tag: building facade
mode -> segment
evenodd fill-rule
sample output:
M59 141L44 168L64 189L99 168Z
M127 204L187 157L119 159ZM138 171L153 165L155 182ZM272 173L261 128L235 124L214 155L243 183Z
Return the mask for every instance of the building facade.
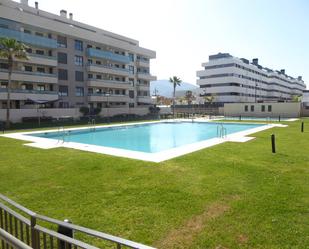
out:
M123 108L127 110L131 108L146 107L152 103L149 89L150 81L157 79L150 74L150 60L156 57L155 51L140 47L138 41L75 21L72 14L67 15L66 10L61 10L59 16L40 10L37 1L34 7L30 7L27 0L23 0L19 3L8 0L0 0L0 37L13 38L26 44L29 60L15 62L12 77L11 109L31 109L38 105L45 108L77 108L84 106L105 108L106 107ZM8 69L7 61L0 57L0 109L6 108Z
M251 63L248 59L234 57L227 53L221 53L209 56L209 61L202 64L204 69L197 72L197 83L203 91L203 95L213 95L215 98L215 102L231 103L232 102L283 102L292 100L293 96L301 96L306 86L301 76L294 78L286 74L284 69L277 71L264 67L259 64L258 59L253 59Z

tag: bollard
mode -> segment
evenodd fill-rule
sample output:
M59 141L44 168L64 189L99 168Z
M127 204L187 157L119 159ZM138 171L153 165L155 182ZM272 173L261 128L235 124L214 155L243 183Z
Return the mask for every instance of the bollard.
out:
M69 228L59 225L58 228L57 232L64 235L69 237L72 238L73 238L73 230ZM64 241L60 240L58 241L59 245L59 249L70 249L72 248L71 244L66 244ZM71 224L72 222L70 220L66 219L65 218L64 222Z
M272 153L276 153L275 137L275 136L276 135L272 134L271 137L272 152Z
M304 130L304 122L302 122L301 125L301 131L303 134Z

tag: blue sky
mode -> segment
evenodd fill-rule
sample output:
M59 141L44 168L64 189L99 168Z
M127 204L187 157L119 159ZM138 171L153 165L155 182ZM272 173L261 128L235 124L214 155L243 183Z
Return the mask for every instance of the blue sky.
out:
M220 52L228 52L235 56L250 59L257 57L261 65L275 69L286 69L286 73L294 77L301 75L309 87L309 1L305 0L129 0L39 0L39 8L58 14L61 8L74 13L74 19L117 33L139 40L141 46L155 50L158 56L151 64L151 72L160 79L165 79L173 75L181 77L185 82L196 83L196 71L202 69L201 63L207 61L209 54ZM30 5L34 6L34 0L29 0Z

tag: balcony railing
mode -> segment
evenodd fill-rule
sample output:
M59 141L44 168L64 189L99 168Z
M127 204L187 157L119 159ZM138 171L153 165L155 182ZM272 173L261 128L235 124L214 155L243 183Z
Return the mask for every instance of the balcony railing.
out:
M87 63L87 66L92 66L104 68L115 70L126 72L131 74L132 73L129 69L116 67L114 66L105 65L99 64Z
M27 53L27 56L32 57L45 58L43 59L57 60L57 57L55 56L42 55L38 54L31 53Z
M45 91L39 90L34 90L18 89L11 89L11 93L16 93L37 94L45 94L54 95L58 95L58 92L54 91L49 91L43 90ZM0 92L5 92L5 93L7 92L7 88L0 88Z
M0 37L13 38L17 40L18 41L28 44L40 47L51 48L57 48L57 42L56 40L38 36L33 35L18 31L9 29L1 28L0 29Z
M34 75L38 76L51 77L57 77L57 75L56 74L52 74L39 72L35 72L23 71L13 70L13 72L11 73L15 74L19 74ZM8 73L8 70L4 69L0 69L0 72L3 72Z
M97 93L88 93L88 96L95 96L110 97L125 97L129 95L114 94Z
M124 63L128 63L130 62L130 58L127 56L116 54L112 52L101 50L96 49L92 48L87 48L87 55L90 57L102 58L104 59L121 62Z
M105 83L120 84L131 84L131 82L125 81L110 80L98 79L94 79L88 78L88 81L93 81Z

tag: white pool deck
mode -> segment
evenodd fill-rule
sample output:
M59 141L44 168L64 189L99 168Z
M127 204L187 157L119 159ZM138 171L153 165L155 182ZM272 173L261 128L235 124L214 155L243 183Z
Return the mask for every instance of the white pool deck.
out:
M159 152L153 153L142 152L94 145L72 142L64 142L57 139L45 138L31 136L32 134L48 132L56 132L60 129L34 131L32 132L22 132L5 134L0 136L16 139L32 142L24 145L42 149L52 149L62 147L75 149L85 151L98 153L121 157L153 162L157 163L177 157L203 149L226 142L246 142L255 138L248 135L275 127L287 127L287 125L279 124L268 124L260 123L258 124L265 124L262 126L231 134L223 138L214 138L190 144L185 145ZM143 122L124 124L105 125L71 128L63 129L66 131L80 130L94 128L125 126L128 126L153 123L168 122L175 122L188 121L195 122L195 121L202 122L210 122L210 120L200 118L195 119L180 119ZM254 122L250 122L252 125Z

